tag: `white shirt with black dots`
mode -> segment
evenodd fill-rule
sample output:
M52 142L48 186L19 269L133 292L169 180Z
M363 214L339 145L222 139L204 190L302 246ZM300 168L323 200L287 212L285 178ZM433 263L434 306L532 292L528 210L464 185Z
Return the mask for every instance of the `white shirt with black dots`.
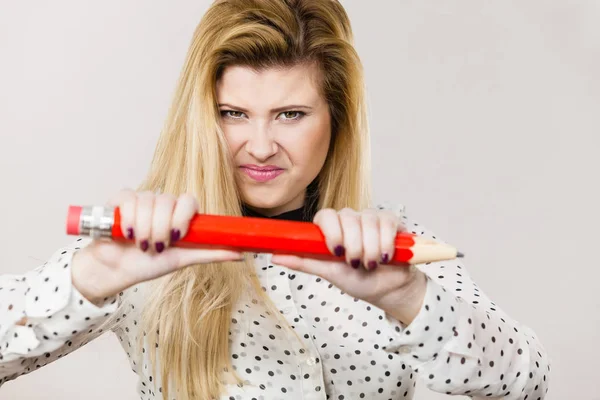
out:
M344 293L324 279L271 264L269 254L256 254L255 262L258 277L272 300L303 342L280 326L256 299L245 297L234 308L230 329L230 352L234 369L244 381L244 385L226 384L227 392L220 399L413 399L417 377L430 389L442 393L475 397L503 397L510 399L543 399L547 391L550 366L545 351L532 330L509 317L479 289L469 276L462 259L417 265L428 277L425 299L418 315L409 326L404 326L378 308ZM160 376L152 376L148 355L158 344L146 342L142 352L136 351L140 312L144 303L143 291L136 286L127 291L127 295L110 298L100 307L91 304L72 286L70 265L73 254L91 241L87 238L82 238L58 251L43 265L23 275L0 275L0 385L62 357L100 335L99 325L112 316L118 323L113 330L129 357L132 369L139 376L137 390L142 399L163 398ZM403 222L409 231L441 241L425 228L402 215ZM114 315L122 299L128 299L120 315ZM22 326L17 324L25 316L28 324Z

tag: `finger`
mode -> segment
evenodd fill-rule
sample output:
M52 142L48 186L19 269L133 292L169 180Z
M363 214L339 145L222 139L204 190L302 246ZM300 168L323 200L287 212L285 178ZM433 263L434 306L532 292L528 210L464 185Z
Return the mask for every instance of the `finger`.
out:
M152 223L150 244L152 245L157 253L160 253L168 246L169 242L171 226L171 222L177 198L170 194L161 194L155 197Z
M310 273L306 268L306 263L304 258L292 255L280 255L276 254L271 256L271 262L278 265L285 266L298 271Z
M381 258L380 230L379 223L379 216L377 212L373 210L364 210L360 215L362 232L363 252L363 264L367 270L372 270L378 267L378 262Z
M275 264L287 267L294 270L314 275L319 276L331 282L335 281L334 277L342 275L347 276L349 272L345 263L341 262L335 262L323 261L291 255L278 254L271 257L271 262Z
M194 196L190 194L182 194L177 200L173 214L171 236L171 243L172 243L184 237L187 233L189 228L189 224L192 218L198 211L198 203Z
M354 270L349 270L345 262L335 261L326 261L292 255L277 254L272 256L271 262L278 265L286 267L290 269L318 276L330 282L339 287L348 286L364 285L364 280L368 272L361 268Z
M361 226L360 218L359 214L348 208L344 208L338 214L342 229L342 233L346 255L347 262L354 268L358 268L360 265L363 253L363 246Z
M381 253L381 263L388 263L393 258L395 250L395 241L397 233L401 230L401 225L397 216L388 212L381 212L379 215L380 237Z
M152 219L155 195L149 191L145 191L137 194L137 198L135 216L135 225L134 230L136 233L136 240L137 244L143 251L147 251L149 247L149 242L151 235L152 223Z
M118 207L120 216L120 225L123 236L129 239L133 239L135 235L134 228L133 228L135 221L135 211L137 198L136 197L136 192L131 189L123 189L107 201L106 205L110 207Z
M180 248L172 247L165 250L160 254L148 254L152 268L147 268L140 272L141 274L146 273L147 275L143 277L143 280L150 280L173 272L179 269L187 267L191 265L204 264L212 262L239 261L244 260L243 254L234 251L224 250L194 249Z
M329 208L327 209L323 209L317 212L313 221L322 231L326 241L327 246L331 252L333 254L339 257L344 255L345 252L343 244L343 237L342 230L338 214L334 209Z

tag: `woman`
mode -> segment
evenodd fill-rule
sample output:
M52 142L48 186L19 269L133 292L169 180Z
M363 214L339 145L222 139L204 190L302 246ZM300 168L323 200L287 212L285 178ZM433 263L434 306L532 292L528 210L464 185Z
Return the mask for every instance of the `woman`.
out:
M342 6L334 0L219 0L212 5L196 29L171 109L146 181L136 191L124 190L109 202L121 208L124 234L135 241L135 246L81 239L54 254L43 266L20 277L0 276L0 384L45 365L111 329L117 334L139 379L138 390L142 399L238 399L281 398L390 399L413 398L417 376L433 391L458 395L542 399L547 391L549 366L544 350L532 331L507 316L472 283L461 261L431 263L408 269L388 265L397 231L407 229L430 238L436 237L394 208L369 209L369 155L361 63L352 45L350 22ZM345 256L346 262L327 262L282 255L257 254L246 258L234 251L183 249L169 246L185 235L190 220L196 212L313 221L322 229L332 253Z

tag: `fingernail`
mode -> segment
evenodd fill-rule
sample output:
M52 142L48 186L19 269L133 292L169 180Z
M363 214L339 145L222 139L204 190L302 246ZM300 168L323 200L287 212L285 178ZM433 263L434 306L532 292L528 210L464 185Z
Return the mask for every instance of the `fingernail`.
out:
M160 253L164 250L165 246L163 242L156 242L155 245L156 250L159 254Z
M181 233L179 229L172 229L171 234L171 243L172 243L180 239L180 237Z
M369 261L368 264L368 270L372 270L376 269L378 265L376 261Z
M339 257L343 255L344 255L345 251L344 247L340 245L339 245L334 248L334 254Z
M143 240L140 244L141 250L145 252L146 251L148 250L149 244L148 240Z
M128 227L127 230L127 239L131 239L130 240L134 238L134 232L132 227Z
M389 260L389 255L386 253L385 252L382 256L382 263L386 264Z
M356 269L360 266L360 259L355 259L351 260L351 266Z

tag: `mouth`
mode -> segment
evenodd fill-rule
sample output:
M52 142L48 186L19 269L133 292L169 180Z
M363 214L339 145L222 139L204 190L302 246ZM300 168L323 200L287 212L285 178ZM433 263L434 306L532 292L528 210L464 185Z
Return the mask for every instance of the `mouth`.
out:
M247 165L243 165L239 167L248 177L258 182L266 182L275 179L285 171L285 169L275 166L267 166Z

